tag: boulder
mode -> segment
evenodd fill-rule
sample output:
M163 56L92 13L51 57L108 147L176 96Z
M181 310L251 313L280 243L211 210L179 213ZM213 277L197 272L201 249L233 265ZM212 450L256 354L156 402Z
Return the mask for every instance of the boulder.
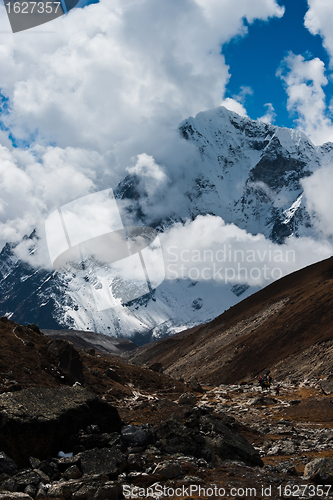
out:
M128 455L128 469L131 471L143 471L145 466L145 462L140 453L133 453Z
M197 401L196 396L191 393L183 393L179 398L179 404L182 405L195 406L196 402Z
M118 375L116 371L111 368L109 368L104 372L105 376L118 383L123 385L124 382L123 382L122 378Z
M213 457L206 457L204 452L205 446L205 437L199 434L199 430L188 428L183 424L181 418L173 417L156 426L156 436L160 443L160 446L162 453L171 454L175 454L179 453L186 456L202 457L206 459L209 459Z
M160 443L162 452L173 454L179 453L188 456L193 456L199 458L203 458L215 464L227 459L236 460L240 460L251 465L264 465L258 453L250 443L244 438L226 425L226 421L224 417L221 418L217 415L206 414L201 416L195 415L196 419L187 419L184 425L180 418L171 418L157 426L156 431L156 436Z
M42 335L42 333L39 328L38 325L37 325L33 323L34 324L28 324L27 327L34 331L34 332Z
M195 376L192 376L188 384L189 388L196 392L203 393L204 391L199 382Z
M102 432L120 432L122 424L117 409L81 387L62 387L60 388L39 388L25 389L16 393L5 393L0 395L0 448L13 459L18 466L22 467L29 464L28 458L32 456L42 459L49 455L56 455L60 449L71 451L68 447L70 442L69 438L77 433L79 429L84 428L91 424L97 424Z
M297 476L297 471L292 461L288 460L285 460L275 464L275 466L271 469L279 473L288 474L292 475Z
M80 467L81 465L80 457L78 455L71 457L62 457L58 459L57 463L57 467L60 473L64 472L69 468L75 466Z
M112 448L95 449L86 451L79 454L81 464L81 468L84 475L107 475L110 479L115 478L124 470L127 465L125 457L119 449L114 447Z
M133 446L146 446L155 442L155 438L154 433L152 427L148 424L143 425L128 425L123 427L121 432L124 442Z
M333 392L333 380L325 380L321 382L321 388L324 394L327 395L331 395Z
M259 454L249 442L243 437L229 428L222 419L214 415L206 415L200 418L200 429L206 436L206 448L210 451L217 455L219 459L224 460L230 459L241 460L249 464L262 466L264 465Z
M269 405L276 404L277 402L277 400L271 397L264 396L260 396L256 398L250 403L253 405Z
M328 485L333 485L333 460L328 458L318 458L306 464L304 471L304 477L313 481L317 484Z
M47 475L40 471L34 470L24 469L17 474L14 478L16 482L16 487L17 491L24 492L25 488L30 485L35 486L33 487L38 487L40 483L45 484L49 483L50 479Z
M77 465L73 465L66 470L63 475L65 478L66 479L78 479L83 475Z
M17 466L14 461L3 452L0 452L0 474L4 473L5 474L10 475L10 476L15 474L19 471L18 470Z
M149 366L149 369L155 372L159 373L163 373L163 367L162 363L158 362L154 363Z
M82 446L86 449L100 448L107 447L112 440L112 436L110 434L106 433L101 433L103 434L82 434L78 435L74 441L76 446Z
M85 382L83 371L83 367L81 358L78 352L74 348L72 343L66 340L62 339L55 339L50 341L48 348L48 352L55 358L62 373L67 377L68 381L72 384L76 382L83 383Z
M178 462L166 461L164 462L160 462L156 467L153 472L153 474L156 474L161 475L166 479L173 479L175 478L184 476L184 472Z
M36 500L45 500L49 499L60 500L118 500L123 497L121 493L121 485L117 482L111 481L107 481L105 477L103 478L96 476L87 476L77 480L60 481L52 483L47 489L40 488L40 489L36 496Z

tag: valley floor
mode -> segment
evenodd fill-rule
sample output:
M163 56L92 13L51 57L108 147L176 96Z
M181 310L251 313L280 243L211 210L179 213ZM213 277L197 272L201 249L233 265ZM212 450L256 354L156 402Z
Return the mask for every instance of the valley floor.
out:
M201 490L184 491L192 496L171 496L166 498L192 499L207 498L215 499L224 497L241 498L333 498L333 487L327 485L321 488L304 476L305 465L317 458L333 458L333 396L324 394L319 379L304 382L287 382L280 384L280 394L276 395L274 388L262 391L259 385L222 385L218 387L206 387L203 396L196 393L198 407L211 408L214 412L228 415L236 420L238 433L246 438L259 452L264 464L263 468L244 465L241 461L224 461L220 466L213 468L199 467L187 457L174 457L181 465L187 476L187 481L168 481L169 488L177 488L191 484L201 486ZM124 421L130 424L155 423L171 416L180 411L175 401L155 399L152 395L136 394L135 398L128 399L120 404L119 412ZM138 475L136 483L140 488L145 488L145 481L141 482ZM155 461L158 456L150 458Z

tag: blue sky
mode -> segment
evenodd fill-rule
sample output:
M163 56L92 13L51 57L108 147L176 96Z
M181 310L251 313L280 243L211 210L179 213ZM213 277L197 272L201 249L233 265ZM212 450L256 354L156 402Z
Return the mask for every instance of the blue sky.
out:
M276 73L284 57L291 51L295 54L301 54L307 59L317 57L325 63L327 69L329 65L329 57L322 44L322 38L318 35L312 35L304 25L304 17L308 9L308 4L306 0L279 0L278 4L285 7L285 12L282 18L273 18L269 22L257 21L248 26L248 35L244 37L238 37L223 46L222 52L225 56L226 62L230 67L231 76L226 91L226 97L240 96L242 87L249 87L254 92L246 96L244 104L249 116L254 119L264 115L267 110L264 105L271 102L276 114L275 125L294 128L296 116L287 112L287 96L283 83ZM333 85L332 81L325 86L326 101L328 105L333 93Z

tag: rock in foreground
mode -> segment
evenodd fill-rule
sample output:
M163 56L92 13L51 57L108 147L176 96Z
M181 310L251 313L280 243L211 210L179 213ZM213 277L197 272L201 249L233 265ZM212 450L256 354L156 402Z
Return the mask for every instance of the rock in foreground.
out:
M14 393L5 393L0 396L0 449L6 452L15 462L19 466L27 465L29 456L35 456L42 459L48 455L57 454L59 450L68 451L68 441L71 436L77 433L80 429L93 424L97 425L104 432L119 432L121 428L121 421L117 409L81 387L63 387L59 388L37 388L27 389Z

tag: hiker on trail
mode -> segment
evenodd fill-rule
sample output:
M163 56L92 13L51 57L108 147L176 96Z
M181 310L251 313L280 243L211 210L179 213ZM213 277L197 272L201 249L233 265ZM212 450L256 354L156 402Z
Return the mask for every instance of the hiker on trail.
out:
M279 395L280 387L278 386L280 385L276 386L275 390L277 397Z
M271 385L272 379L273 378L269 375L268 379L269 385Z

